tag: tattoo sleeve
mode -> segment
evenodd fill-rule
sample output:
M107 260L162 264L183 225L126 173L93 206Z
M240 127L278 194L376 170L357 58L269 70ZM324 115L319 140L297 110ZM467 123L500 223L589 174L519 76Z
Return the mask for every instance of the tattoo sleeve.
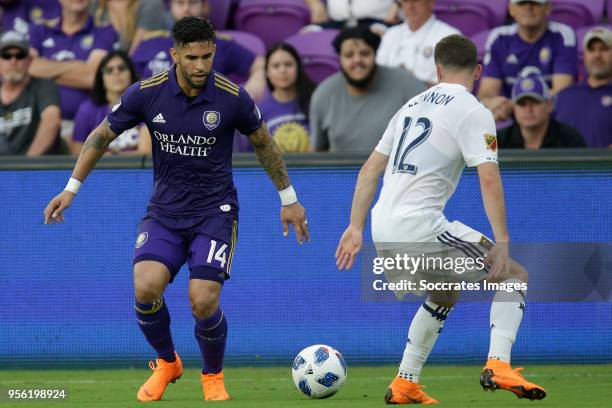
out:
M71 176L77 179L83 181L91 171L98 161L104 154L109 145L117 136L110 128L106 119L105 119L87 138L80 153L75 167Z
M259 160L277 189L280 191L290 186L291 184L285 164L280 150L278 146L269 135L266 125L262 122L261 127L255 132L248 136L249 140L252 145Z

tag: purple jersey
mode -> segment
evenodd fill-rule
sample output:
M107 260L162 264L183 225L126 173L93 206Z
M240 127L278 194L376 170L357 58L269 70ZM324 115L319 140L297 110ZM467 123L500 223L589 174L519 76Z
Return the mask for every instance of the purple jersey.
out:
M84 143L88 136L105 118L110 112L110 107L107 105L96 105L90 98L80 106L75 117L74 123L73 140L79 142ZM138 126L126 130L122 133L109 145L108 149L112 151L132 151L138 149L138 143L139 131Z
M8 31L10 30L19 32L23 34L27 34L31 23L40 24L45 20L49 20L61 16L61 6L57 0L21 0L2 7L2 31Z
M277 101L270 93L260 104L260 109L264 120L269 129L270 133L275 140L282 140L288 138L293 140L298 139L308 140L309 128L309 123L307 117L300 107L297 99L284 103Z
M502 94L510 98L512 88L522 70L530 66L530 72L537 73L543 77L550 87L552 74L568 74L575 77L577 72L577 61L576 38L575 34L571 27L557 22L548 22L548 28L541 38L534 44L527 43L520 38L517 24L499 27L491 31L487 41L483 76L501 79L503 83Z
M131 85L108 116L109 127L118 135L142 122L146 123L152 138L154 177L154 185L146 216L157 219L170 228L188 228L198 223L204 216L231 212L237 215L238 207L237 196L232 177L232 148L235 129L244 134L251 134L261 126L261 115L255 104L246 91L213 70L210 75L205 86L196 98L187 98L179 86L174 66L169 70L151 78Z
M170 50L173 46L170 32L166 31L155 32L139 44L132 57L141 78L147 78L169 69L172 64L172 60L170 54ZM215 41L217 47L213 63L214 70L239 82L246 81L249 76L251 66L255 58L255 54L239 44L224 37L220 34Z
M556 119L577 129L582 135L588 147L601 148L612 146L612 84L605 85L597 88L591 88L586 81L581 83L572 85L559 93L556 97L555 102L555 113Z
M119 37L111 25L101 26L95 25L91 16L82 30L68 37L61 29L61 17L40 25L34 25L30 27L30 45L37 50L41 57L57 61L81 60L86 61L93 50L100 50L111 51ZM79 106L88 98L88 91L64 86L60 86L61 113L63 119L73 119Z

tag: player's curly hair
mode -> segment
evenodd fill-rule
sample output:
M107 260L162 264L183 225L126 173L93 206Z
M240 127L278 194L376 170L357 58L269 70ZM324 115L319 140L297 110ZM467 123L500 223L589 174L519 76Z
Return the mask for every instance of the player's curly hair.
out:
M174 47L178 49L183 47L186 44L194 42L214 42L216 38L215 30L209 20L199 17L189 16L176 21L172 29L172 32Z

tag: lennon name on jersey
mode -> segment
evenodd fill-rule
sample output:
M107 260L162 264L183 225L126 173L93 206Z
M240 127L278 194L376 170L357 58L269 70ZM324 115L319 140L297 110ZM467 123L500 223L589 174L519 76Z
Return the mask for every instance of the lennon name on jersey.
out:
M412 107L422 103L429 103L437 105L444 105L444 106L448 105L451 101L455 99L455 96L445 94L440 92L431 91L421 94L416 100L412 101L408 104L408 107Z
M216 141L216 137L209 137L194 135L178 135L162 133L156 130L152 134L160 143L159 145L161 150L168 153L186 156L203 157L207 157Z

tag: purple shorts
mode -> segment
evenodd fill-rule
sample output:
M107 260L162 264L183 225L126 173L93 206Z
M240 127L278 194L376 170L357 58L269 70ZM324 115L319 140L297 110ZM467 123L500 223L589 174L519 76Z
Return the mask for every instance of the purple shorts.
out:
M230 277L230 272L237 236L237 220L232 214L216 214L205 218L202 222L190 228L181 229L171 228L154 219L146 218L141 221L138 237L135 246L133 264L146 260L159 262L165 265L171 273L171 283L183 264L187 261L190 271L190 279L197 279L210 280L222 283Z

